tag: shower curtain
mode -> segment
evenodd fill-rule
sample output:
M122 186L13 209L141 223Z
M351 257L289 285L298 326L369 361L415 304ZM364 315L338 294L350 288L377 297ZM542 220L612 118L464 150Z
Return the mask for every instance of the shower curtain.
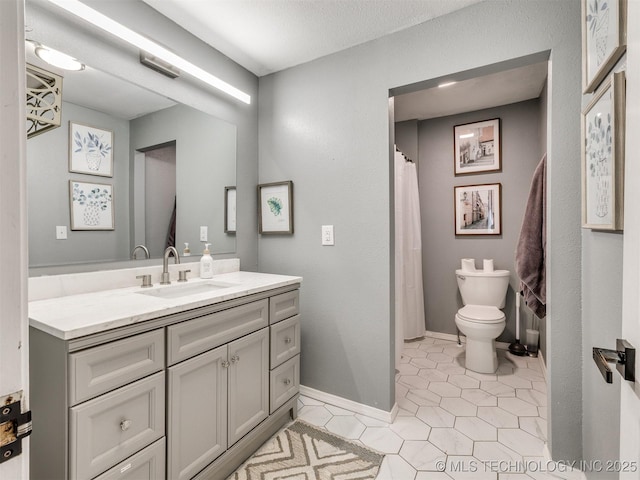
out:
M407 161L401 152L396 151L394 163L395 177L395 293L396 333L396 365L398 365L404 339L412 339L424 336L425 330L424 298L423 293L421 226L419 196L416 166L413 162Z

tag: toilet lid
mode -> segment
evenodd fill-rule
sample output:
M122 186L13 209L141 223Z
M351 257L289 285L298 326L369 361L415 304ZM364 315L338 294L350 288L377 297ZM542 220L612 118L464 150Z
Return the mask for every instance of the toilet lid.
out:
M495 323L502 321L505 319L504 313L494 306L476 305L466 305L458 311L458 315L464 319L471 321Z

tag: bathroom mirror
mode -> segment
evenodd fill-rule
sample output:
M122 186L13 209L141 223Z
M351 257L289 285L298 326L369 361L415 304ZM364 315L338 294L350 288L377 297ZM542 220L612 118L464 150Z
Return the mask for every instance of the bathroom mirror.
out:
M83 72L70 72L58 70L34 57L28 41L27 48L28 62L63 76L62 123L60 127L27 140L27 184L29 228L29 265L36 276L38 267L61 266L129 260L135 245L145 244L153 258L161 257L168 237L172 237L181 256L187 241L193 255L200 255L204 247L201 237L204 231L213 254L234 253L236 248L235 233L224 230L225 187L236 186L236 126L193 108L178 103L92 67L90 62ZM96 128L101 132L111 132L113 167L105 173L84 169L70 168L69 151L75 147L69 131L71 124ZM110 186L114 228L92 229L70 224L70 212L79 206L74 200L71 186L78 183L88 191L92 185ZM175 217L175 233L170 232L171 219ZM136 258L145 258L139 250Z

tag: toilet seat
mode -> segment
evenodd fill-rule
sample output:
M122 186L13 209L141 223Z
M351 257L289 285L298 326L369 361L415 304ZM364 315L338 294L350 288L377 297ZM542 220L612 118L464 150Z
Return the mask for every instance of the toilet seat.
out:
M467 321L472 322L493 324L502 322L506 319L504 313L495 306L477 305L466 305L456 312L460 318Z

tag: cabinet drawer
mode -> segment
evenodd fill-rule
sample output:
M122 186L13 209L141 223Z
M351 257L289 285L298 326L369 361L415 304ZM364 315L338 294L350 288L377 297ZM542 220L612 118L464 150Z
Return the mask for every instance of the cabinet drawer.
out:
M161 370L164 368L164 337L162 328L154 331L110 343L71 354L69 358L69 392L70 404L74 405L124 385Z
M269 320L271 324L276 323L299 313L299 293L298 289L293 291L271 297L269 301L270 303L270 315Z
M287 360L300 353L300 317L297 315L286 320L280 322L271 326L271 342L270 367L274 368Z
M137 453L93 480L165 480L165 439L163 438L153 444Z
M299 391L299 372L300 368L299 361L299 354L270 372L270 413L272 413Z
M110 468L156 440L164 436L165 426L165 373L161 372L74 407L70 409L70 476L72 480L90 479Z
M200 317L171 326L167 328L168 356L169 366L199 354L264 327L268 325L268 299L265 299Z

